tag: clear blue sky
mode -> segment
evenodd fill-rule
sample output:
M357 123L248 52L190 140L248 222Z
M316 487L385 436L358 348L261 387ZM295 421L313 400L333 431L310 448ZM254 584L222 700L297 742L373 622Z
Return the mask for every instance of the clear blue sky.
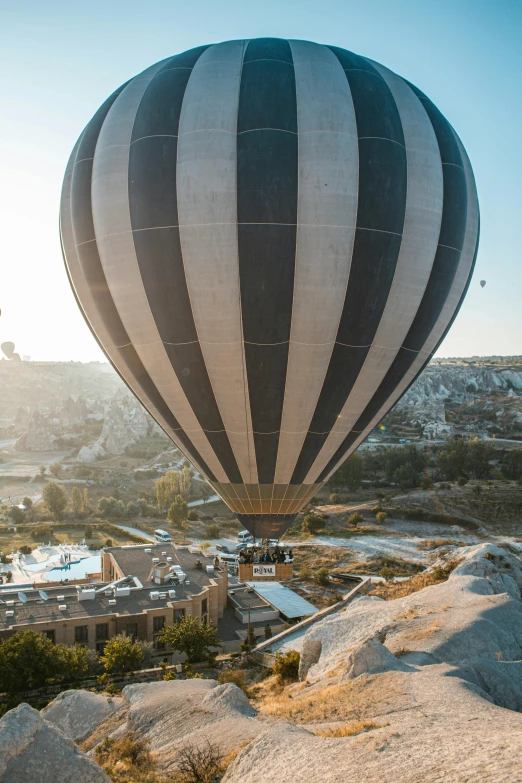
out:
M102 356L78 311L64 274L58 237L58 206L62 177L71 148L87 121L115 87L157 60L200 44L242 37L274 36L307 39L341 46L377 60L418 85L435 102L460 134L471 158L478 185L482 221L481 244L474 281L460 314L438 355L443 356L522 353L522 253L518 234L522 217L522 99L522 0L265 0L255 3L247 0L195 1L73 0L0 0L0 91L3 111L0 127L0 216L2 241L0 303L0 341L14 340L20 353L38 359L91 360ZM488 280L484 290L478 285L481 278Z

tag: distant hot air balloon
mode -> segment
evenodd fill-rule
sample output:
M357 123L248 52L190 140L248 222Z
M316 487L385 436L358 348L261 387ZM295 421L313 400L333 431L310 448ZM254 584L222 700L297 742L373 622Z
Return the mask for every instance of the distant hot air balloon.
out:
M15 352L12 355L11 360L14 361L21 361L21 358L19 354Z
M115 91L95 114L75 145L65 176L61 204L61 239L67 270L79 307L110 361L146 408L254 535L276 539L410 386L445 337L467 290L478 246L479 212L472 168L459 138L442 114L421 91L378 63L339 48L302 41L265 38L199 47L159 62Z
M0 348L4 354L8 359L12 359L15 347L15 343L9 341L1 344Z
M482 288L486 285L486 281L485 280L482 280L480 281L480 285Z

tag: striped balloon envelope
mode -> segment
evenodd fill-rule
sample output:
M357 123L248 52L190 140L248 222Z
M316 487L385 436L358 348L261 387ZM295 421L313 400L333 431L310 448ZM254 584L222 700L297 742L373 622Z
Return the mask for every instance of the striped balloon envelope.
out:
M364 439L419 374L449 329L468 287L477 251L479 216L473 173L466 153L452 126L421 91L378 63L339 48L304 41L266 38L232 41L196 48L154 64L115 91L95 114L75 145L65 176L61 207L61 241L71 284L87 322L114 367L159 424L252 533L259 537L280 537L303 506Z

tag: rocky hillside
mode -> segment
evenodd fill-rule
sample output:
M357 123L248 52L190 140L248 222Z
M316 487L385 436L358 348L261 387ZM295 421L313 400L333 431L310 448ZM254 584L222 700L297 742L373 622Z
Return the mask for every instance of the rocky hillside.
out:
M489 363L485 360L444 363L440 360L430 363L387 418L386 422L391 429L408 426L418 433L431 438L446 437L459 432L467 432L485 435L522 438L522 364L504 365Z
M219 685L213 680L176 681L127 686L120 698L68 690L40 713L24 704L6 714L0 722L0 779L6 783L54 783L59 768L61 779L78 783L110 779L94 761L105 738L137 737L148 742L159 783L176 771L183 748L206 748L208 740L232 759L222 783L361 783L454 783L471 780L477 783L515 783L522 780L522 567L519 550L485 544L453 550L431 568L453 568L448 580L391 601L372 596L357 598L342 612L311 626L301 641L300 683L269 689L252 704L234 684ZM134 780L122 760L113 767L113 780Z

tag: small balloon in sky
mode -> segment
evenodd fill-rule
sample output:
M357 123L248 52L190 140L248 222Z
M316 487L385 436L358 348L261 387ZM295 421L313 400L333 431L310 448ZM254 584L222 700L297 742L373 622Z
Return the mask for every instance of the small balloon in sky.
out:
M486 283L485 279L480 281L480 285L483 289L485 287Z
M12 359L15 347L15 343L8 341L1 344L0 347L5 356L9 359Z

